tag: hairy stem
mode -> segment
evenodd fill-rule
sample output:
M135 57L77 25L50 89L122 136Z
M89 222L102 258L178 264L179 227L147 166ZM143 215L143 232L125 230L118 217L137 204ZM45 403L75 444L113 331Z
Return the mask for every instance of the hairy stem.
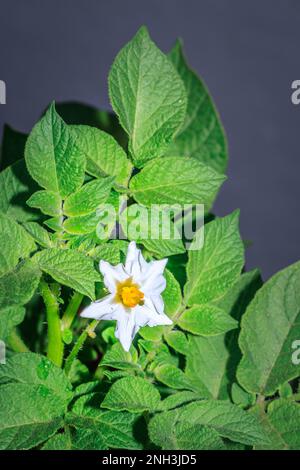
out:
M99 322L98 320L93 320L85 329L81 334L78 339L66 360L64 369L66 374L68 375L70 371L72 365L88 336L93 337L95 336L94 331Z
M83 295L77 292L74 292L68 305L66 310L62 317L61 322L61 324L62 330L69 329L71 326L75 318L83 298Z
M7 339L7 343L10 348L15 352L29 352L29 350L19 335L15 327Z
M47 321L48 325L48 344L47 357L54 363L58 366L61 367L63 359L63 353L64 347L61 334L61 326L59 314L59 304L57 298L48 285L43 279L40 284L41 295L42 295L46 308Z

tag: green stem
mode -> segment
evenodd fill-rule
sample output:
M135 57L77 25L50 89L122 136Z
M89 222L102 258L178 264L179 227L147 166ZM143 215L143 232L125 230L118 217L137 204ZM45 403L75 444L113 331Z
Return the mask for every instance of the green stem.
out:
M59 314L59 305L58 301L56 297L46 282L42 280L40 284L41 295L42 295L46 308L47 319L48 327L48 344L47 357L54 363L58 366L61 367L63 359L63 353L64 347L61 334L61 326Z
M69 303L65 312L62 317L61 322L61 324L62 330L69 329L71 326L75 318L83 298L83 295L77 292L74 292Z
M185 303L183 302L175 314L174 313L172 317L173 323L173 325L171 329L173 329L179 319L186 309L187 308Z
M259 394L257 397L256 404L259 408L259 409L261 416L264 416L265 412L266 403L265 398L263 395Z
M68 375L70 371L72 365L88 336L94 337L94 331L99 322L98 320L93 320L85 329L81 334L78 339L66 360L64 369L66 374Z
M15 327L7 339L7 343L10 348L15 352L29 352L29 350L28 348L18 334L16 329Z

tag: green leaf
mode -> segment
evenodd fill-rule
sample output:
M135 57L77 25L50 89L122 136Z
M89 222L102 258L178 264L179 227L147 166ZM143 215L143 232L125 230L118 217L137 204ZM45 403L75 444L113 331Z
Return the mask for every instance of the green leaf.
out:
M34 255L33 260L37 263L41 270L50 275L53 279L62 284L72 288L76 291L93 299L95 298L95 282L100 279L100 275L95 271L93 264L93 260L81 253L74 250L54 249L46 249Z
M43 221L44 225L45 225L49 228L55 232L61 232L62 230L62 220L63 220L61 216L57 216Z
M228 315L221 309L213 305L196 305L191 308L184 311L177 322L181 328L194 334L206 336L212 336L224 333L237 327L237 321Z
M49 191L41 190L35 192L27 201L27 205L30 207L39 209L43 214L49 215L54 217L62 215L62 201L60 196L56 193Z
M244 263L244 248L240 236L238 226L239 212L236 211L226 217L217 219L207 224L198 230L189 251L189 260L187 266L187 272L188 280L185 286L185 299L188 305L199 304L205 304L219 299L225 294L238 278ZM205 240L202 249L193 249L193 244L202 239L205 233Z
M125 351L119 342L113 344L111 348L107 350L101 361L101 366L111 367L115 369L125 370L129 369L133 367L138 367L137 362L138 358L136 349L132 345L129 352Z
M124 204L127 200L127 196L125 194L121 194L116 191L112 190L110 194L106 203L107 204L111 204L115 210L115 211L117 214L122 211L121 210ZM122 240L116 240L116 242L124 243L126 241ZM101 206L105 208L105 205Z
M240 323L240 321L248 306L258 290L262 285L262 280L258 270L253 270L249 272L242 274L237 281L217 303L217 305ZM224 356L228 358L226 369L227 369L226 373L228 382L230 384L236 381L236 371L241 358L241 352L238 343L240 328L231 331L226 334L224 338L224 345L226 349ZM214 367L218 367L215 364Z
M64 229L67 233L75 235L81 235L90 234L96 230L97 225L101 220L101 216L96 212L87 215L81 216L70 217L64 221L63 226Z
M10 216L20 222L37 219L38 214L29 208L25 203L26 199L30 196L30 194L36 190L36 185L31 178L27 171L26 167L25 160L21 159L0 173L0 211Z
M228 398L228 374L227 370L230 353L226 346L225 335L221 335L212 337L197 337L189 335L189 349L186 358L186 367L185 372L192 382L194 387L202 397L207 398L224 399Z
M64 451L67 450L71 450L73 449L71 440L70 433L64 432L65 433L60 433L53 436L45 443L41 449L42 450L48 450L46 451L53 450L60 450Z
M128 249L129 241L121 239L113 239L115 240L110 240L108 246L111 246L120 251L121 260L123 260L125 261Z
M129 369L119 370L111 370L105 369L103 373L106 378L107 378L109 382L113 382L129 375L135 375L135 372L134 368L127 368Z
M263 442L268 442L267 437L259 421L254 415L243 410L239 407L224 401L212 400L201 400L203 401L193 402L173 411L167 413L171 419L175 421L173 428L176 429L179 422L188 424L191 429L194 426L205 426L214 431L220 436L227 438L233 441L251 445L261 444ZM149 429L150 437L154 434L153 426L157 427L155 422L156 416L151 420Z
M254 270L244 273L240 276L232 287L226 292L225 296L220 299L215 304L224 311L226 312L239 322L247 307L254 296L263 283L260 274L259 270L255 269ZM237 334L234 331L233 334Z
M173 330L164 334L164 337L169 346L173 348L176 351L180 353L185 355L188 354L189 350L189 344L186 335L181 331L177 330Z
M140 204L148 206L155 204L204 204L206 212L215 198L220 187L225 180L225 176L221 175L211 168L194 159L172 156L170 157L156 158L150 162L136 175L130 180L130 189L135 200Z
M15 305L23 305L29 302L36 290L38 286L41 274L41 273L37 266L29 260L21 263L13 270L0 277L0 309Z
M98 178L102 178L104 176L110 176L115 177L115 182L117 186L127 186L128 181L132 171L132 165L123 149L112 136L93 127L81 125L79 126L72 126L76 133L77 137L77 141L76 142L81 152L85 155L87 164L86 172Z
M146 340L153 341L160 341L162 337L164 331L164 327L162 326L156 326L152 327L146 326L144 327L142 327L139 331L140 336Z
M196 424L191 425L188 423L179 421L176 427L176 437L181 449L190 450L224 450L224 444L222 440L216 431L208 427Z
M150 354L146 362L149 362L148 359L152 361L149 365L149 370L154 371L156 367L158 367L164 364L170 365L178 367L178 357L172 354L171 353L168 347L165 343L161 342L156 342L144 340L139 339L138 343L146 352Z
M48 232L41 225L36 222L27 222L22 224L25 229L38 244L43 247L47 248L51 248L53 245Z
M75 249L79 251L89 255L91 250L93 250L97 241L95 231L93 234L93 232L88 234L82 235L71 235L66 233L62 235L64 239L67 240L66 247L69 249ZM59 234L57 234L57 235L59 239Z
M25 308L21 306L13 305L13 306L2 308L0 310L0 339L5 342L9 336L12 332L15 326L19 325L24 319L25 315Z
M115 217L108 217L106 220L105 210L103 213L99 208L99 211L83 216L78 216L70 217L64 221L63 226L66 232L72 235L89 235L95 240L102 242L108 240L115 226Z
M195 389L190 379L186 376L182 370L176 367L169 364L162 364L154 370L155 375L156 379L171 388L179 390L190 390L194 391Z
M77 235L86 235L90 234L91 236L97 243L105 241L109 239L116 224L116 219L119 209L119 205L122 205L123 197L119 197L117 192L112 191L105 204L100 204L99 208L94 212L86 215L70 217L64 221L63 226L66 231L70 234Z
M84 156L76 145L76 136L74 131L68 127L56 112L54 104L52 104L45 115L35 126L28 137L25 150L25 157L28 170L33 179L42 187L49 191L59 194L63 198L80 188L83 183L85 168L85 160Z
M64 343L68 345L72 343L73 339L73 334L71 330L69 329L64 329L62 333L62 339Z
M96 262L99 262L100 260L104 260L108 262L113 265L120 263L121 259L120 252L120 248L116 245L112 243L105 243L97 246L88 252L89 256L93 258Z
M186 357L186 373L190 378L201 395L206 398L225 399L229 399L229 392L231 384L236 381L235 374L241 355L237 342L238 340L238 330L233 330L228 333L212 337L197 337L189 335ZM237 282L233 285L222 299L218 302L218 306L238 321L258 289L261 285L261 280L258 271L254 271L241 275Z
M75 359L72 364L68 376L69 380L76 389L74 393L74 397L77 397L79 395L91 392L92 391L89 386L87 390L81 390L87 386L87 383L89 383L92 389L92 383L94 388L99 382L88 382L91 380L92 376L87 366L77 359ZM81 389L78 387L82 387ZM62 335L63 336L64 332Z
M168 149L168 154L172 155L176 154L195 158L204 163L210 166L220 173L225 172L228 160L228 152L226 138L220 118L213 102L204 83L200 79L189 67L186 62L179 40L169 55L173 64L176 68L185 85L188 100L186 117L184 122L175 137L173 142Z
M158 408L159 411L165 411L173 409L178 407L184 404L194 401L199 400L199 396L195 393L191 391L181 391L168 396L168 397L161 401Z
M285 398L292 397L293 393L293 389L291 385L287 382L280 386L279 391L279 395L281 398Z
M136 414L115 412L116 411L104 411L99 409L100 394L95 393L79 398L76 402L72 410L66 417L67 424L73 428L71 432L72 448L80 450L105 450L110 448L127 449L140 449L141 445L137 441L134 435L134 426L138 418Z
M243 444L254 445L259 443L268 441L263 429L259 422L254 416L235 405L224 401L212 400L204 400L196 403L191 403L187 405L182 409L181 420L186 420L211 427L217 431L221 436Z
M155 415L150 421L149 427L149 436L153 443L165 450L217 450L226 449L221 438L215 430L205 426L195 424L185 420L185 421L179 419L180 415L180 410L176 409Z
M104 408L108 408L112 410L124 411L124 410L136 413L142 412L147 410L152 411L156 409L160 401L160 395L157 389L152 384L141 378L137 377L126 377L119 380L112 385L104 399L101 405Z
M185 251L179 232L173 223L170 218L170 214L154 207L150 209L134 204L125 209L120 216L120 222L123 230L126 236L129 240L133 240L144 245L146 249L157 257L162 258L176 254L181 253Z
M300 263L298 262L281 271L271 278L258 292L248 307L241 324L241 333L239 339L239 344L243 354L242 360L238 368L238 379L240 383L247 391L259 393L267 396L273 395L280 386L287 381L299 376L300 366L292 363L292 343L300 337Z
M173 410L162 413L156 414L150 421L148 425L148 432L150 440L157 446L165 450L175 450L179 449L183 450L180 440L178 443L176 432L176 427L178 414L178 410Z
M57 111L67 124L74 125L83 125L95 127L112 135L123 148L127 148L128 142L127 135L121 126L118 117L112 112L105 110L100 110L90 105L76 102L64 102L55 104Z
M254 404L256 399L256 395L255 394L251 394L247 392L236 383L233 383L231 389L231 397L234 404L241 405L242 407L246 407L253 406Z
M255 449L262 450L260 449L269 450L300 450L300 404L289 401L291 400L280 399L279 400L275 400L270 403L267 409L267 414L258 413L258 417L260 418L263 425L269 438L270 442L268 445L257 445Z
M130 137L129 148L135 162L135 166L140 167L148 160L156 156L161 156L177 130L183 121L186 109L186 95L183 83L175 69L168 59L156 46L150 38L146 28L142 27L135 36L118 54L112 66L109 76L109 91L112 107L119 117L121 124Z
M64 213L68 216L81 216L89 214L97 209L100 205L106 201L109 195L112 186L113 178L109 177L110 178L103 178L92 181L86 184L76 192L72 194L66 198L63 208Z
M73 394L71 385L67 377L63 371L53 363L45 357L39 354L29 352L27 353L15 353L8 359L5 365L1 366L0 371L0 386L8 384L24 384L32 386L44 386L59 398L62 402L64 401L67 403L71 399Z
M21 449L29 449L36 446L54 434L63 424L62 416L64 409L64 405L51 390L43 386L32 386L25 384L9 384L1 387L0 402L0 449L14 450Z
M166 279L166 287L162 294L163 299L165 307L165 312L171 319L175 314L179 309L182 302L182 298L181 289L179 284L172 273L172 272L165 268L164 275Z
M101 335L105 343L106 343L109 345L119 342L115 336L115 327L113 324L112 326L108 326L101 331Z
M21 258L25 258L29 256L31 252L35 249L35 244L33 240L23 227L22 227L10 217L0 213L0 246L6 248L0 251L0 276L1 276L15 267Z
M62 416L66 411L67 405L72 397L71 386L63 371L43 356L32 353L15 354L8 359L7 364L0 367L0 449L30 449L52 436L63 424Z

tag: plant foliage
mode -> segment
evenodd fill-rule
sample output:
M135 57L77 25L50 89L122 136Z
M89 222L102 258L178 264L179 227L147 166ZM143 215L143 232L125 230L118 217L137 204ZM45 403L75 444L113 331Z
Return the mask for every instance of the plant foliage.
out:
M300 338L300 264L296 263L277 274L263 285L258 271L244 272L244 244L239 233L239 210L224 217L214 217L210 211L225 177L228 158L226 139L218 113L205 85L189 67L180 43L166 56L151 39L146 28L142 27L135 36L118 54L111 68L108 80L110 99L114 114L75 104L51 104L27 137L6 126L2 148L2 170L0 175L0 339L6 347L6 364L0 364L0 449L152 449L300 449L300 398L299 391L300 359L294 346ZM136 240L147 260L168 258L163 296L165 312L173 321L173 325L141 328L129 352L124 351L114 335L114 322L101 321L96 329L78 314L83 306L106 295L98 265L102 259L114 265L124 262L129 240ZM127 211L142 211L146 219L152 204L204 204L206 222L195 234L191 249L187 250L174 216L170 215L170 225L179 236L173 240L153 239L128 232L125 221ZM105 202L118 210L117 221L103 216ZM112 235L122 227L126 239L118 240ZM193 250L193 245L204 239L201 250ZM99 226L105 235L99 239Z

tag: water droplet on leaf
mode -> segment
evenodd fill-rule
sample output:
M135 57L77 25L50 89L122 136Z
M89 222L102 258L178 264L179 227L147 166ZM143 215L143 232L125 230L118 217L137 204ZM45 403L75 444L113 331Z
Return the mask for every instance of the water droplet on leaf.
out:
M47 397L50 391L48 388L43 385L40 385L38 388L38 392L40 396L45 397Z

